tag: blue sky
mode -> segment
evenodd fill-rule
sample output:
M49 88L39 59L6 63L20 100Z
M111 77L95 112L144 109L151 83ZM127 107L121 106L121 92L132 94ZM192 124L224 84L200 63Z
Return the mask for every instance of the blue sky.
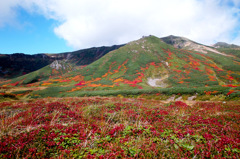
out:
M73 49L67 45L65 40L57 36L53 31L54 27L57 25L55 20L47 19L43 16L38 14L30 14L21 8L17 8L17 21L11 24L9 24L4 27L0 28L0 53L7 53L5 54L14 53L24 53L28 54L43 53L58 53L72 51Z
M208 45L221 41L240 45L240 0L145 0L123 0L119 1L109 0L19 0L7 0L9 1L0 0L0 53L25 53L29 54L42 53L56 53L72 51L97 46L107 46L126 43L140 38L144 35L154 35L160 37L171 35L183 36L198 42Z

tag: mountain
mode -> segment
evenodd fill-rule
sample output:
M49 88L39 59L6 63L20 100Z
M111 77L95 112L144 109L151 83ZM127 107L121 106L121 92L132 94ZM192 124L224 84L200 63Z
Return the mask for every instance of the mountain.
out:
M213 47L215 47L218 51L222 52L231 56L235 56L239 58L240 58L240 46L232 44L230 44L223 42L219 42L213 45Z
M213 47L218 48L229 48L236 49L240 49L240 46L232 44L230 44L223 42L217 42L217 43L213 45Z
M117 49L124 45L113 45L115 46L105 47L97 47L70 52L55 54L50 54L46 53L33 55L29 55L21 53L9 54L0 54L0 78L7 79L11 79L11 78L20 76L35 71L48 65L52 63L57 60L60 61L68 61L69 64L74 64L75 66L86 65L87 65L98 59L110 51Z
M130 42L125 45L106 54L102 57L88 65L72 69L67 66L67 61L59 61L52 65L49 65L35 72L8 81L2 84L3 87L21 86L33 91L30 95L32 97L65 96L75 96L97 92L95 95L104 94L114 91L125 93L128 91L137 92L146 90L151 91L158 89L174 91L180 93L179 88L182 92L195 93L191 90L201 88L201 92L219 92L225 90L226 94L230 90L235 93L235 89L238 89L240 85L240 58L234 56L230 56L215 49L192 41L185 38L171 37L160 38L153 36L147 36L135 41ZM49 77L51 71L50 67L53 67L55 71L57 66L60 68L69 68L69 71L58 76ZM41 77L44 72L46 74Z
M220 52L214 48L212 48L212 47L201 44L198 43L188 39L184 37L182 37L170 35L170 36L165 37L161 38L164 42L173 46L176 48L183 49L191 50L203 53L213 52L219 54L224 55L226 55L221 52Z
M0 77L6 79L23 75L24 74L37 70L49 64L55 60L55 58L51 58L51 57L44 54L28 55L21 53L17 53L13 54L9 54L11 55L5 54L0 54Z

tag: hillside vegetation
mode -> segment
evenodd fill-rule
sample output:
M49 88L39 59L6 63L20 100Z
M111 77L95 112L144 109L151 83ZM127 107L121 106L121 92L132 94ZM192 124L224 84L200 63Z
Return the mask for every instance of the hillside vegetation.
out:
M62 61L61 64L68 71L52 69L48 66L35 72L26 75L9 81L1 85L4 87L15 86L19 87L38 88L30 93L31 97L66 96L99 95L104 94L123 94L129 92L136 94L159 91L160 92L169 91L173 94L192 94L196 93L205 94L223 94L235 97L239 96L240 80L240 59L233 53L231 56L225 53L215 53L219 51L204 46L205 53L195 51L190 48L188 50L176 48L172 45L166 43L161 39L154 36L148 36L132 42L115 50L110 52L89 65L80 67L73 69L69 66L67 62ZM53 71L59 72L58 76L51 76ZM200 44L194 43L194 48L197 46L202 47ZM41 76L42 73L46 75Z

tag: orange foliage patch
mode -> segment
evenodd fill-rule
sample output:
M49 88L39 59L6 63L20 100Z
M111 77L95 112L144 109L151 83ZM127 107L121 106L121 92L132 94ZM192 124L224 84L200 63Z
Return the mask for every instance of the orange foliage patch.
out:
M116 78L113 82L117 83L115 82L121 82L125 80L123 78L119 78L117 80Z
M104 78L105 77L109 74L107 73L105 73L102 77Z
M113 85L101 85L101 87L109 87L113 88L115 86Z
M88 84L88 87L100 87L102 85L100 84Z
M81 81L85 78L83 76L79 75L76 76L71 79L75 81L75 82L80 81Z
M77 87L75 88L74 88L71 90L66 92L72 92L77 91L82 89L84 87Z
M43 83L42 86L44 86L54 84L52 83Z
M205 68L205 69L208 75L209 74L213 74L214 72L214 71L206 67Z
M112 63L109 67L108 72L103 75L102 74L102 78L104 78L108 76L109 75L116 73L118 73L123 66L123 71L124 69L126 73L126 69L127 69L125 65L128 61L128 59L126 60L120 65L119 65L117 70L113 70L113 72L111 72L113 65L117 63L116 62L112 62Z
M208 95L215 94L219 92L217 91L204 91L205 94Z
M214 68L218 71L223 71L223 69L219 68L217 65L213 64L204 63L207 65Z
M189 70L185 70L186 75L187 74L191 73L191 71Z
M216 81L216 80L215 76L213 76L209 75L210 82L211 81Z

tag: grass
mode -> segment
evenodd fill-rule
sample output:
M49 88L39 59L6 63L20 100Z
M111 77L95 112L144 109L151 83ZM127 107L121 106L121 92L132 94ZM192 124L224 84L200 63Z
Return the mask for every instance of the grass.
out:
M104 96L117 96L121 95L126 97L131 96L141 97L142 94L152 95L154 96L157 94L162 94L163 96L167 96L168 98L173 95L187 96L191 96L195 95L198 96L211 95L207 97L213 99L215 95L221 95L221 100L239 100L240 91L239 87L233 88L224 87L218 86L214 86L216 87L203 87L193 88L183 87L165 88L137 89L115 90L109 90L107 89L91 91L79 91L63 93L66 91L72 89L72 87L49 87L43 90L35 91L30 94L29 95L30 98L36 98L57 97L70 97L74 96L77 97ZM228 93L232 90L234 91L230 94ZM210 99L205 99L208 100Z
M239 71L240 69L240 65L234 62L236 59L237 58L229 57L225 57L221 55L212 53L208 53L210 54L207 54L207 56L211 57L215 62L219 64L225 69L231 71Z
M240 58L240 50L238 49L222 48L218 49L218 50L226 53L227 54L233 55L239 58Z

